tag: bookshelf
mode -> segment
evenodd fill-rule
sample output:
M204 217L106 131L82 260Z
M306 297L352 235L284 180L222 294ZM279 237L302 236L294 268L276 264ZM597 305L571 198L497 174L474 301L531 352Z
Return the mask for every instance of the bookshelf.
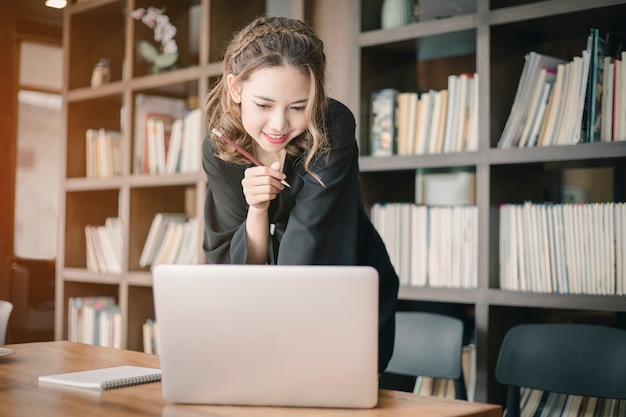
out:
M468 170L476 175L476 203L478 207L478 286L474 290L402 286L400 292L401 308L453 311L475 325L477 362L476 401L503 402L504 390L493 377L499 347L506 330L517 323L537 321L584 321L625 326L626 300L621 296L569 295L500 291L498 274L499 204L558 200L565 172L572 169L611 168L612 176L611 198L604 201L625 202L626 142L586 144L522 149L500 149L496 146L509 113L526 52L534 50L568 59L581 53L591 26L626 38L621 17L626 15L626 0L548 0L544 1L472 0L468 11L446 18L426 20L392 29L380 29L381 0L287 0L295 17L307 16L327 46L331 95L345 102L357 116L363 191L367 206L384 201L414 202L416 171ZM55 339L67 339L67 306L69 297L107 295L115 297L123 312L123 347L142 350L141 327L154 314L150 272L138 265L141 251L154 215L159 212L201 213L206 183L202 172L165 175L136 174L133 170L135 98L142 93L182 99L201 98L221 69L219 53L234 30L265 10L265 2L202 0L90 0L70 5L64 13L65 82L64 93L64 146L57 269ZM478 150L471 152L375 158L368 156L369 97L372 91L390 87L405 90L445 88L448 74L479 73L480 83L478 124L479 138ZM149 38L152 32L123 12L147 6L164 6L178 30L177 40L181 54L177 69L153 74L135 58L135 41ZM87 271L84 226L104 224L106 217L121 217L123 224L122 274L103 274ZM123 175L99 179L86 178L85 132L92 127L123 131ZM93 65L106 56L110 62L110 82L96 88L89 87ZM419 0L424 8L435 1ZM447 41L445 49L436 46ZM199 16L199 23L189 18Z
M626 142L598 143L519 149L500 149L497 145L511 108L526 53L532 50L568 60L582 53L591 27L626 40L621 16L626 15L626 2L615 0L550 0L542 1L482 0L453 2L463 8L444 18L429 18L404 26L388 29L380 29L382 0L350 0L349 5L338 8L328 23L324 21L335 3L330 0L317 0L314 14L318 32L335 58L330 67L334 96L346 102L356 115L364 198L368 207L377 202L415 202L415 172L441 172L463 169L476 175L476 202L478 209L478 286L474 289L437 288L402 286L400 290L401 308L440 311L462 316L474 326L477 358L476 401L504 403L505 393L494 377L496 359L503 336L512 325L527 322L567 321L586 322L625 327L626 299L622 296L518 292L501 290L499 284L499 205L518 204L527 200L560 202L568 171L581 171L590 178L595 168L610 169L610 181L593 185L604 189L604 202L626 202L625 192ZM369 156L369 106L372 92L388 88L404 91L423 91L446 88L447 75L466 73L478 73L480 78L478 127L479 145L477 151L440 154L382 157ZM436 4L453 3L419 0L418 4L425 12ZM343 45L335 42L339 35L354 40L353 44ZM344 22L340 28L334 27L339 19Z
M233 31L266 11L264 2L232 2L201 0L85 0L71 3L64 11L63 40L65 55L63 100L64 136L62 184L60 197L59 244L56 277L56 298L55 339L68 339L68 302L71 297L112 296L122 311L122 347L143 351L142 324L155 316L152 295L152 278L148 267L142 268L138 262L152 221L157 212L182 213L198 218L199 233L203 232L202 209L207 183L202 171L155 175L141 173L135 168L136 150L136 116L140 111L137 98L151 95L185 102L186 111L200 104L212 81L221 72L220 53ZM176 39L179 55L175 67L153 73L150 65L138 60L135 46L138 40L153 41L152 29L130 16L129 11L150 6L162 8L177 29ZM85 226L104 224L107 217L116 217L122 220L122 272L118 274L93 272L87 269ZM94 178L86 176L86 130L100 128L122 132L122 175ZM109 59L109 82L91 87L91 76L95 65L103 58ZM199 246L196 261L205 262ZM205 131L204 118L200 116L202 126L195 128Z

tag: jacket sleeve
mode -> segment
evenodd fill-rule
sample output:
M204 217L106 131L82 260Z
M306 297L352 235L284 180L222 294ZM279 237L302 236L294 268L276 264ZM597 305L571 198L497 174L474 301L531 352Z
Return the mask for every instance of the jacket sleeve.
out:
M325 187L309 174L305 174L302 189L298 191L280 246L277 260L277 264L314 264L351 265L356 263L357 210L359 206L358 159L358 150L355 137L355 122L352 113L342 105L331 106L327 119L328 131L331 147L329 155L320 157L312 163L312 170L321 177Z
M207 178L207 192L204 209L205 232L203 243L203 249L209 263L244 264L247 258L247 241L245 227L248 206L241 190L241 181L247 166L243 165L227 164L215 157L211 141L207 135L203 143L203 165Z

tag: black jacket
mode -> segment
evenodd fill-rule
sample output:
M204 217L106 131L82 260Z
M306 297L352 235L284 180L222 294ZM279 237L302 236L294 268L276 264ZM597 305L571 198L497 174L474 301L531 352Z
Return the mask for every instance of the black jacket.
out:
M383 242L365 212L360 192L357 142L355 138L355 119L349 109L331 98L326 117L331 148L330 155L313 160L312 169L324 181L325 187L305 171L297 159L288 154L283 170L291 187L283 189L277 198L270 203L269 222L274 225L268 256L269 264L313 265L371 265L379 272L379 372L385 369L393 351L395 324L394 318L399 281L390 260ZM204 210L205 230L203 248L210 263L244 264L247 258L246 219L248 207L241 184L245 169L251 166L227 163L215 157L211 142L207 137L203 144L203 166L207 175L208 187Z

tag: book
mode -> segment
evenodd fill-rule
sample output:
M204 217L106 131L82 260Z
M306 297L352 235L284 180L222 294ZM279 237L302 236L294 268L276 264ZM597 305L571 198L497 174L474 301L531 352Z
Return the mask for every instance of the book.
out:
M167 228L169 222L174 221L184 222L187 218L184 213L157 213L154 217L147 235L140 257L139 263L142 268L150 266L156 257L166 232Z
M503 148L517 147L521 138L526 121L529 115L533 93L540 77L542 68L551 68L556 69L558 64L565 63L565 60L532 51L525 55L525 61L509 116L506 123L500 139L498 143L498 147Z
M389 88L375 91L371 94L370 105L370 156L390 156L397 153L397 129L395 111L396 113L398 91L394 89Z
M144 94L137 94L135 98L133 154L134 158L133 163L133 172L136 174L144 174L149 173L149 164L147 144L147 119L150 114L156 114L167 115L175 119L183 118L186 105L185 100L174 98Z
M601 37L597 28L592 28L589 39L591 49L590 64L590 74L587 89L586 103L585 104L587 110L584 115L583 124L584 133L586 141L591 142L596 142L601 141L602 105L604 90L603 85L605 81L604 73L605 69L605 57L610 57L610 45L608 41Z
M39 381L73 387L100 390L104 390L161 381L161 370L157 368L153 368L124 365L119 366L82 371L58 374L39 376Z
M202 123L203 113L201 108L196 108L187 112L183 119L183 131L180 160L180 172L198 172L201 168L202 142L203 138L201 129Z

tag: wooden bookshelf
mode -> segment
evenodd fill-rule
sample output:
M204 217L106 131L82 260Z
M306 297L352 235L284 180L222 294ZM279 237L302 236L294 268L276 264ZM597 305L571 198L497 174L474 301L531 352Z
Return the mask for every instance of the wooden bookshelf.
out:
M509 113L526 52L532 50L569 59L581 52L591 26L625 38L622 16L626 15L626 0L549 0L543 1L475 0L469 12L386 30L379 29L381 0L287 0L295 17L306 17L325 42L328 57L331 95L345 102L356 114L364 197L368 205L378 201L414 202L415 173L419 169L442 171L463 168L476 173L476 200L479 212L478 288L467 290L456 289L401 287L402 307L460 312L474 325L477 354L476 401L503 402L504 390L494 379L495 362L503 335L514 324L536 321L582 321L625 327L626 299L616 296L541 294L499 290L498 261L498 205L529 199L543 201L545 189L560 189L563 171L573 168L609 167L613 169L613 202L625 202L626 143L598 143L530 149L500 149L496 146ZM114 295L123 310L123 346L141 351L141 324L154 314L151 295L152 278L148 270L138 267L138 260L153 215L162 210L201 213L206 183L202 172L168 175L133 174L133 107L135 95L143 93L186 99L193 95L201 99L221 69L220 52L232 32L264 11L264 2L201 0L92 0L67 7L64 19L65 75L64 104L65 136L63 185L61 194L57 275L55 338L67 338L67 301L71 296ZM479 149L474 152L379 158L368 157L369 96L373 90L392 87L403 90L441 88L445 76L473 71L480 75ZM135 59L135 42L151 34L123 12L145 6L165 6L179 30L177 41L181 48L180 68L153 75ZM107 216L120 216L124 222L123 274L99 274L86 270L84 225L103 224ZM124 175L103 179L85 178L85 129L101 127L124 131ZM440 41L450 35L470 42L470 50L450 52L434 58L420 59L417 48L421 41ZM89 87L92 68L104 56L111 61L111 82L97 88ZM198 33L189 36L189 9L201 15ZM188 46L197 42L198 51ZM122 108L126 116L119 122Z
M72 297L100 295L114 296L122 311L122 331L123 347L142 351L142 324L149 318L154 318L152 295L152 279L149 269L139 267L139 258L154 215L159 212L180 212L199 218L198 227L203 231L202 210L207 183L201 171L161 175L137 174L133 167L135 136L135 98L142 94L186 100L195 99L199 106L214 77L221 73L221 54L225 44L234 31L266 11L264 2L230 2L203 0L92 0L71 4L64 10L63 43L66 53L63 97L64 136L62 187L60 198L59 251L57 265L55 339L67 339L68 299ZM180 54L175 67L152 74L151 66L138 61L135 44L140 39L153 41L152 29L129 16L129 11L148 6L163 8L177 29L176 40ZM102 225L107 217L120 217L123 223L122 274L89 272L86 263L86 240L84 231L85 225ZM98 179L86 177L86 156L85 131L91 128L104 128L123 132L123 173L119 176ZM90 87L93 67L101 58L108 58L110 63L110 82L94 88ZM205 262L204 256L198 246L197 253L198 262Z
M587 322L626 327L626 299L622 296L572 295L506 291L499 287L499 205L509 203L520 203L526 200L559 202L564 173L570 169L603 167L612 169L612 185L600 184L612 196L606 202L625 202L626 142L598 143L519 149L499 149L497 144L508 117L524 62L524 55L531 50L569 60L582 53L591 27L626 40L622 18L626 13L626 0L548 0L544 1L482 0L457 2L470 9L445 18L425 20L392 29L380 29L380 13L383 0L351 0L336 10L330 22L343 21L340 29L324 21L335 5L332 0L317 0L313 12L317 30L334 55L330 70L334 96L345 102L355 113L360 146L363 193L367 204L386 201L411 202L415 200L415 174L418 169L442 171L464 168L476 174L476 200L479 212L478 247L478 286L475 290L402 286L400 290L401 309L429 309L463 315L474 326L477 351L476 401L504 403L505 393L494 377L496 359L502 339L509 328L523 322L570 321ZM474 71L480 76L479 115L479 149L474 152L407 156L369 157L369 100L372 92L384 88L411 91L446 88L442 83L446 76ZM456 44L439 44L439 56L420 58L419 50L428 44L445 41L446 37L473 46L468 50L459 50ZM340 34L355 41L346 47L334 41ZM418 1L420 7L427 8L437 1Z

